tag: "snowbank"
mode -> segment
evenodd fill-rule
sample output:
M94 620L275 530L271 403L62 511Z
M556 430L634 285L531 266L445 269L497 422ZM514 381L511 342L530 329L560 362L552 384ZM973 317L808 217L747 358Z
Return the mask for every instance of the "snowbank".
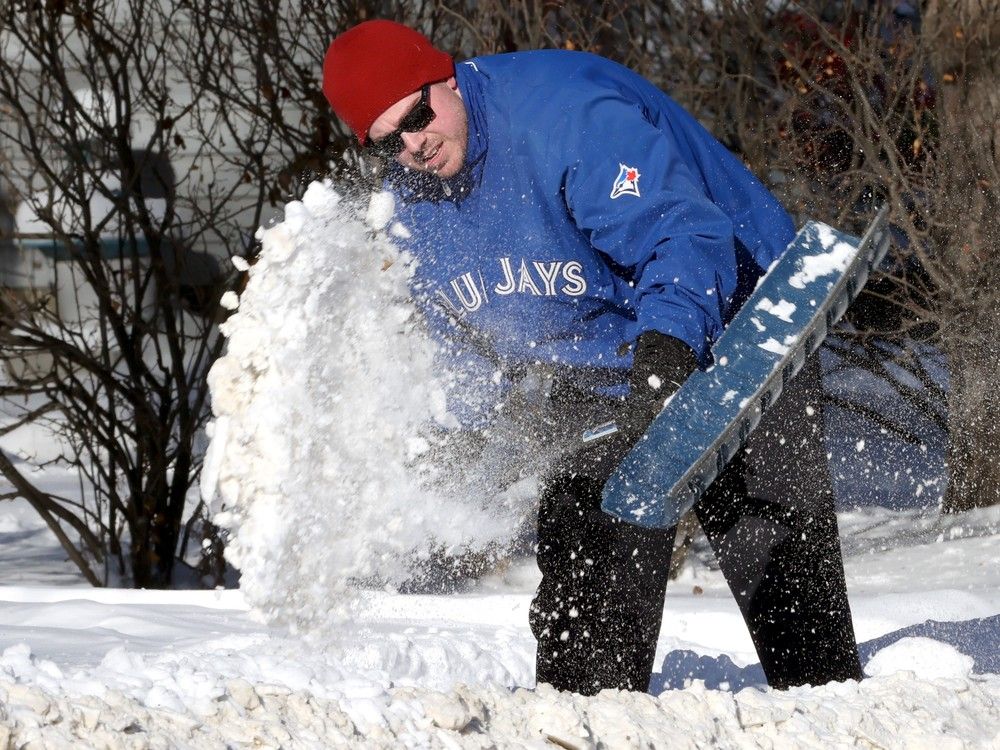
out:
M996 510L989 509L920 526L912 512L857 511L845 517L848 582L857 631L867 640L860 648L868 680L781 692L767 691L739 613L720 573L700 558L668 591L651 696L608 691L591 699L533 689L534 641L525 622L538 571L527 561L461 595L435 596L365 592L349 622L323 647L251 618L240 591L210 592L103 590L83 586L0 586L0 746L201 748L436 747L867 747L1000 748L1000 570L996 565ZM0 580L9 581L14 568L29 581L66 563L53 536L17 501L0 510ZM905 546L894 532L897 526L917 531Z
M498 747L626 748L785 747L898 747L977 748L1000 747L1000 679L994 676L917 679L912 673L902 672L863 681L778 692L747 689L735 694L707 689L697 683L683 691L669 691L657 697L608 690L592 698L561 694L544 686L536 690L459 687L445 693L410 687L382 689L372 685L368 699L372 710L365 716L351 716L339 701L265 682L255 684L236 678L198 685L206 701L194 714L155 700L139 701L119 691L72 697L0 675L0 745L20 746L33 741L49 746L218 748L239 747L493 748Z

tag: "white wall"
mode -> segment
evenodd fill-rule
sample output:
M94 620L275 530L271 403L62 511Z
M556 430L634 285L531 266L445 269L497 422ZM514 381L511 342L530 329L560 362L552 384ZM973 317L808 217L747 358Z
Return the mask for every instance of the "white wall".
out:
M231 221L235 226L228 233L251 237L256 229L253 213L256 197L256 184L244 185L241 181L244 171L235 165L223 163L229 158L237 159L240 153L236 138L245 138L250 132L250 124L245 122L236 136L220 133L212 140L216 153L210 156L200 153L201 145L196 124L189 118L178 120L177 133L183 138L184 146L170 145L170 162L177 181L178 195L199 200L205 193L205 186L213 182L222 187L237 186L237 191L227 206L234 215ZM51 262L39 257L37 251L20 248L0 247L0 285L22 287L26 285L40 288L53 283ZM36 61L24 57L24 51L0 30L0 53L10 60L22 59L27 69L35 71L39 77L38 86L46 85L46 77ZM143 148L148 145L153 129L153 122L149 114L133 117L131 133L134 148ZM89 102L92 107L101 108L101 93L90 91L90 84L81 72L69 76L68 84L77 94L77 98ZM177 81L168 89L173 112L179 112L192 102L192 90L182 82ZM31 168L22 154L0 135L0 147L13 162L15 174ZM220 258L226 257L225 243L211 235L196 248ZM29 226L32 215L22 207L19 213L21 218L15 232L38 232L37 226ZM267 208L261 223L277 215L281 209ZM301 115L297 109L290 107L285 113L286 118L296 119ZM80 44L74 44L71 35L68 54L80 51ZM193 213L180 202L179 213L190 218ZM175 30L180 34L186 33L186 29L181 25ZM220 61L221 65L234 61Z

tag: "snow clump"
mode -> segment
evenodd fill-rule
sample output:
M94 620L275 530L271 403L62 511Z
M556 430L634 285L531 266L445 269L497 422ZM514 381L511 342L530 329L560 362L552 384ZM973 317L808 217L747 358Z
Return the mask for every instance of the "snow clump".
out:
M248 602L269 619L312 631L336 622L333 610L345 609L357 584L395 587L408 579L413 554L435 549L474 551L493 546L519 524L501 511L485 513L482 495L430 488L420 480L420 458L435 443L427 436L445 432L455 421L446 409L445 390L433 367L435 347L423 329L408 288L415 264L388 239L404 228L390 226L391 208L383 194L366 211L341 197L328 182L311 184L301 202L287 204L284 222L258 232L262 249L232 315L223 326L228 351L212 368L209 379L215 416L202 482L203 495L214 503L215 521L231 533L226 556L241 572L241 588Z
M921 679L928 680L947 678L968 678L973 671L974 659L960 652L950 644L925 637L906 637L880 650L865 666L865 673L870 676L887 676L899 672L911 672Z

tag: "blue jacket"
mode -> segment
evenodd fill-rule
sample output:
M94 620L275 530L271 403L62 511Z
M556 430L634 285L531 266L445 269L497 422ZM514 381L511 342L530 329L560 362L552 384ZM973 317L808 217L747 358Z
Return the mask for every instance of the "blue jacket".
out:
M654 329L687 342L704 366L710 362L709 348L756 281L795 236L791 219L767 189L732 155L667 95L625 67L588 53L546 50L475 58L457 65L456 78L468 114L469 144L465 167L449 181L393 166L386 181L397 196L397 218L411 235L401 242L418 260L414 290L435 330L448 345L453 373L464 394L466 420L494 402L509 370L535 363L572 371L577 382L621 394L632 360L631 345L642 332Z

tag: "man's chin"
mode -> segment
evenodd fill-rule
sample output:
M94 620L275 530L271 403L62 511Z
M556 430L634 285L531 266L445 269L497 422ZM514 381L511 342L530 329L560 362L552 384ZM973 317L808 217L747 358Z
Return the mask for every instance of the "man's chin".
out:
M436 169L429 169L429 171L444 180L454 177L460 170L464 162L464 153L460 157L456 156L448 158Z
M459 172L464 161L464 153L460 158L445 155L440 164L425 164L417 162L406 165L411 169L434 175L443 180L449 179L453 177Z
M450 164L446 164L437 170L428 170L433 174L443 180L449 179L455 176L460 171L456 168L453 168Z

